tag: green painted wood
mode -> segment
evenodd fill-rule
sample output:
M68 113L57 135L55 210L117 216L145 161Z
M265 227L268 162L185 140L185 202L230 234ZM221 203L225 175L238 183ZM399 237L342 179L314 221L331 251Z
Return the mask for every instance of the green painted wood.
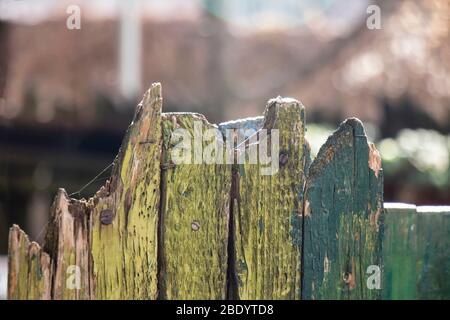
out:
M383 279L383 299L389 300L404 299L450 299L450 207L416 207L412 205L396 204L385 204L385 223L383 245L384 274Z
M231 174L231 165L225 163L225 154L221 139L207 135L218 127L208 123L204 116L191 113L163 114L163 152L162 199L160 233L161 243L160 250L160 271L159 298L164 299L226 299L228 225L230 206ZM179 163L173 159L173 153L180 141L174 133L182 131L190 136L184 141L191 146L189 163ZM211 145L217 145L222 155L217 154L223 164L205 163L204 156ZM198 143L202 150L196 154L193 147Z
M382 267L381 251L382 231L382 212L383 182L380 157L374 146L368 143L362 123L356 119L349 119L340 125L339 129L330 136L312 163L307 177L305 193L304 228L304 249L302 298L307 299L377 299L381 297L380 290L370 289L367 284L368 277L367 268L372 265Z
M263 120L252 119L222 126L224 128L236 127L236 131L246 129L267 129L268 138L265 142L260 131L258 148L265 143L270 151L272 145L279 142L279 149L269 155L279 168L271 174L262 170L270 166L260 161L254 165L248 160L241 164L237 164L234 171L235 183L233 214L233 240L230 244L234 247L235 256L231 260L232 271L230 280L235 283L230 290L230 298L249 299L299 299L301 279L301 220L302 204L301 197L304 181L306 158L304 139L305 122L304 107L297 100L277 98L269 101ZM249 155L254 142L250 141L238 148L237 153ZM275 136L274 130L278 130L279 140Z
M383 299L388 300L408 300L417 298L416 284L417 274L416 268L417 258L417 227L418 229L417 220L416 206L412 205L393 203L385 203L384 208L385 212L384 225L383 248L383 276L382 287Z
M418 206L417 211L417 299L450 299L450 207L422 207Z

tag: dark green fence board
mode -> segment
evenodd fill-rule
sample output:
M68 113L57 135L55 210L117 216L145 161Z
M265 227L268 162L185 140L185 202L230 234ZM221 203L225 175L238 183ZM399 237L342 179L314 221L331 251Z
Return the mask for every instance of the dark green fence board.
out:
M311 165L306 183L305 197L304 228L303 299L379 299L381 290L368 288L366 271L369 266L381 267L381 235L383 182L380 157L374 146L368 143L361 121L354 119L348 119L328 139Z

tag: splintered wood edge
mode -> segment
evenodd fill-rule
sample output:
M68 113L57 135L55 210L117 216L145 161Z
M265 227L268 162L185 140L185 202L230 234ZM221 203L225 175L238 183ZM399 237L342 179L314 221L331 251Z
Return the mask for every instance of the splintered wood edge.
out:
M29 298L34 299L51 299L51 286L52 268L50 256L45 252L37 242L30 241L28 236L18 225L14 224L9 230L8 251L8 275L7 296L9 300L14 299L25 299ZM21 255L28 262L36 257L40 257L37 262L41 269L43 278L42 288L37 288L39 296L32 296L32 293L27 286L30 281L32 275L28 269L28 265L24 266L20 266ZM20 273L22 272L21 267L27 268L26 281L28 283L22 284L20 282ZM21 289L27 289L24 293Z
M118 185L125 155L129 144L131 143L130 139L133 131L144 118L143 115L146 114L146 115L150 114L155 105L160 105L161 107L159 111L161 113L163 100L161 83L157 82L152 84L148 90L145 93L142 99L137 105L133 119L127 129L116 157L114 160L110 177L105 184L96 194L90 202L96 202L95 197L105 197L114 192Z

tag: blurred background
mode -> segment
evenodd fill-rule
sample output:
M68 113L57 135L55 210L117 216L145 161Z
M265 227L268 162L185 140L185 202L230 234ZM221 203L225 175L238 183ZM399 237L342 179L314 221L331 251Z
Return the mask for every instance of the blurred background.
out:
M7 254L8 229L14 223L19 224L33 240L42 241L52 199L58 187L63 187L75 197L90 197L106 181L109 171L96 176L113 161L140 97L152 82L162 82L165 111L192 111L204 113L211 123L263 114L267 99L281 95L300 99L307 108L307 135L315 154L330 133L347 117L356 116L365 123L368 134L381 152L385 174L385 201L437 205L450 203L450 0L444 0L191 0L126 0L0 0L0 256ZM4 295L6 284L6 258L0 257L0 298ZM381 28L370 28L378 17Z

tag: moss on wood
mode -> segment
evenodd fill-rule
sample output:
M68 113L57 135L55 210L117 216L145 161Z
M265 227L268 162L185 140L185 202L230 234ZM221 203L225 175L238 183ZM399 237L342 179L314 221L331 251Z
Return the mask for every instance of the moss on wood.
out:
M133 121L128 130L115 165L110 183L101 190L89 203L91 210L91 231L90 246L92 258L91 265L92 298L101 299L157 299L157 228L159 216L161 148L161 119L162 97L160 84L154 84L147 92L138 107Z
M203 131L216 128L207 122L203 116L190 113L181 113L173 114L169 113L163 115L163 181L162 188L164 193L161 216L161 221L160 298L165 299L226 299L227 250L231 179L231 165L225 163L225 151L221 156L223 164L187 163L174 164L172 157L172 151L176 144L171 140L172 134L176 129L185 129L193 139L195 134L194 125L201 126ZM203 151L206 146L214 142L215 138L209 139L204 139L200 135L200 143ZM192 149L191 159L194 163L194 150ZM215 141L222 147L221 138ZM193 149L195 142L191 141Z
M270 166L259 161L257 165L248 162L235 165L237 178L234 211L234 240L235 258L232 262L236 277L233 297L243 299L299 299L301 279L301 231L302 191L304 183L306 157L304 148L304 107L297 100L277 98L269 102L265 112L263 126L259 127L260 122L250 118L248 122L253 124L255 130L267 129L267 142L259 133L258 147L265 143L270 151L273 143L279 143L278 155L271 154L272 160L277 161L278 171L271 174L265 174L264 169ZM247 156L252 142L238 149ZM271 129L279 130L279 141L272 139ZM236 132L250 125L235 123Z

